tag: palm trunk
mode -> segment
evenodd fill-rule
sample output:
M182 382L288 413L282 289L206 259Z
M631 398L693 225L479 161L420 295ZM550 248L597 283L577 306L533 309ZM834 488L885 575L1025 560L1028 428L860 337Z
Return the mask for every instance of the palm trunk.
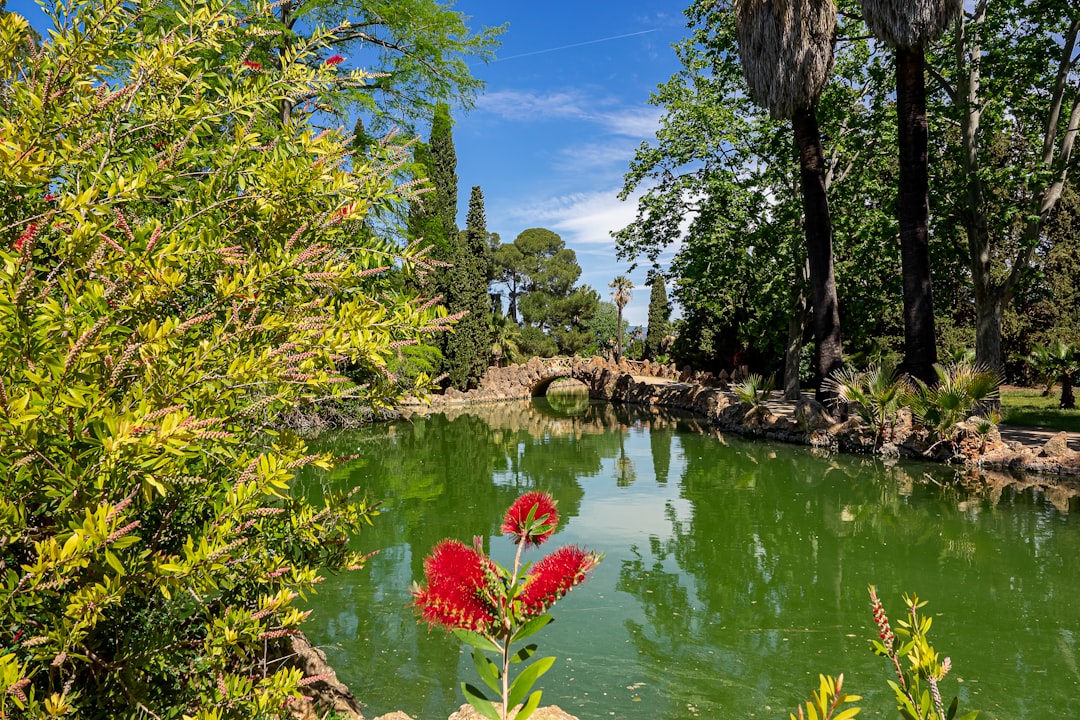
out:
M1059 406L1060 409L1076 409L1075 397L1073 390L1072 373L1064 373L1061 378L1062 391Z
M621 360L622 340L622 307L617 305L617 334L615 352L615 362L619 362Z
M823 404L833 398L820 392L820 382L842 366L842 349L840 323L833 265L831 221L825 187L824 153L815 113L812 108L799 108L793 115L792 124L800 162L800 177L804 208L806 245L809 265L816 347L815 351L818 393L818 398Z
M896 72L899 160L899 188L897 210L899 223L902 269L905 341L904 360L899 369L929 384L936 384L934 365L937 361L928 236L929 213L927 148L928 128L926 109L924 54L922 48L896 48Z

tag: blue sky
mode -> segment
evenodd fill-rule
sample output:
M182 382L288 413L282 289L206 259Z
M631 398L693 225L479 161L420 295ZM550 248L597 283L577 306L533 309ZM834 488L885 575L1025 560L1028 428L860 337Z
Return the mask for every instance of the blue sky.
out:
M632 325L646 323L649 290L645 285L645 266L629 273L629 264L616 261L612 233L634 218L635 202L619 202L617 195L637 146L653 137L660 118L659 110L647 104L651 92L679 68L672 44L688 35L681 5L650 0L550 0L541 3L500 0L459 0L452 7L467 16L472 29L509 23L495 62L472 64L474 75L487 83L472 112L455 111L454 141L458 157L459 223L463 226L471 187L478 184L484 191L488 229L509 243L526 228L541 227L557 232L576 253L583 272L580 281L593 287L604 300L610 300L609 282L618 274L630 274L635 283L634 296L624 315ZM44 18L32 0L9 0L6 9L24 14L40 29Z
M611 232L627 225L635 216L635 202L620 202L617 196L636 147L655 136L661 112L647 103L651 92L679 68L672 44L689 34L680 4L640 0L525 3L490 0L460 0L453 6L470 18L471 28L509 23L495 63L473 65L474 74L486 82L486 90L471 113L456 117L454 140L457 153L462 224L471 186L479 184L484 191L488 228L508 243L526 228L543 227L555 231L575 251L583 271L581 280L610 301L609 284L616 275L628 273L629 264L617 261ZM645 284L645 266L630 273L637 287L624 315L633 325L646 323L649 291Z

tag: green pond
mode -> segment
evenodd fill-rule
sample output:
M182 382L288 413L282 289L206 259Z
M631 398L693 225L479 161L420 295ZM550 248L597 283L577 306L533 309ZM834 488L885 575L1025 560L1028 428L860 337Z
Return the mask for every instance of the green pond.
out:
M359 548L379 551L364 571L329 577L311 600L307 632L363 704L368 718L399 709L420 720L442 720L462 703L459 680L476 681L470 658L454 637L419 624L410 603L410 583L422 580L423 558L441 538L481 539L498 561L512 563L513 546L498 533L503 512L520 493L538 488L555 495L562 518L558 532L531 560L563 544L578 544L607 554L599 568L552 610L556 621L536 637L541 652L559 659L540 683L544 700L583 718L784 718L817 687L817 673L845 674L845 691L863 695L863 717L896 718L886 661L871 654L867 641L874 633L866 586L876 584L894 625L904 615L903 592L918 594L935 620L929 638L954 669L941 685L947 702L958 693L962 710L981 709L980 719L1080 718L1080 529L1075 518L1080 502L1068 495L1000 483L974 490L957 490L953 470L932 464L816 453L808 448L750 441L708 431L697 420L568 396L546 399L477 406L318 438L316 447L361 458L333 473L301 477L297 490L316 496L327 487L359 487L383 505L374 525L359 538Z

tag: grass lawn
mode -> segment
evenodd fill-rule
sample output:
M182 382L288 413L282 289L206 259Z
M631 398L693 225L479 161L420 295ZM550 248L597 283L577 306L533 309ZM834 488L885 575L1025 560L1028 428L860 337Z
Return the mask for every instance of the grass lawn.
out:
M1059 431L1080 432L1080 409L1064 410L1058 408L1060 397L1060 387L1056 385L1050 396L1042 397L1042 388L1024 388L1008 386L1001 389L1001 401L1002 423L1015 426L1036 427Z

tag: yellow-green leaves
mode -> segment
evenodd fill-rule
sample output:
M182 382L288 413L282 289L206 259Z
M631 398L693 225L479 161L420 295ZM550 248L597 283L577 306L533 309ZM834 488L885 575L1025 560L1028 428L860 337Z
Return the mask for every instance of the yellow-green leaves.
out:
M790 720L850 720L861 712L861 708L853 706L846 708L842 706L861 700L861 696L851 695L842 692L842 688L844 676L841 674L834 679L833 676L819 675L819 689L813 692L812 699L805 702L805 715L802 706L798 707L797 714L790 714Z
M72 0L68 18L34 54L34 62L8 62L26 34L26 24L10 14L0 17L0 175L6 191L0 199L0 528L4 565L0 567L0 648L15 647L18 628L35 627L34 645L0 667L0 703L26 702L31 715L182 715L245 717L270 714L297 690L298 675L281 670L251 681L267 641L297 630L306 614L292 603L320 581L319 571L362 567L365 557L349 542L375 511L358 495L295 499L289 489L296 471L309 464L332 465L332 458L309 455L302 441L275 427L281 414L300 402L334 391L345 360L380 378L362 390L375 402L391 400L402 389L378 373L404 345L419 340L436 316L424 300L385 289L413 256L361 227L366 213L394 198L393 175L402 151L390 148L350 166L342 132L314 133L297 119L284 127L278 120L281 98L333 87L338 71L317 61L318 46L297 41L283 62L255 73L239 60L268 6L245 3L245 22L229 0L153 5L106 0ZM373 289L372 269L392 277Z

